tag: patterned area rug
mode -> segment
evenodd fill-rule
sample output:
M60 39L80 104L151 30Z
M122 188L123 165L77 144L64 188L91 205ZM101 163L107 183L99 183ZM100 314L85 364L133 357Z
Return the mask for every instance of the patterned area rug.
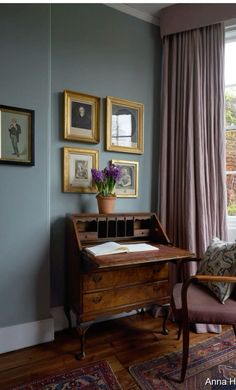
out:
M207 389L216 390L221 390L236 389L236 346L234 332L230 330L223 334L214 337L204 342L198 344L190 348L188 367L185 381L181 384L176 382L180 377L182 351L165 355L159 358L135 365L130 368L130 372L142 390L174 390L178 389L193 390Z
M65 372L61 374L50 376L34 381L28 383L17 387L11 388L11 390L75 390L79 389L86 390L121 390L121 387L118 382L112 370L109 365L106 361L100 361L98 362L94 362L88 365L69 371Z

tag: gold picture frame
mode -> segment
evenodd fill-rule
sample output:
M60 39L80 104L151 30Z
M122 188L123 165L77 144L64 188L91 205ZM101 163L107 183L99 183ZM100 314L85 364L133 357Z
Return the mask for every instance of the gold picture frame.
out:
M121 176L120 180L116 183L115 192L117 197L123 197L134 198L138 197L138 183L139 167L139 163L138 161L116 160L112 160L111 163L116 165L116 166L120 167L121 171Z
M63 191L75 193L75 192L82 193L96 193L97 191L95 184L92 179L91 169L93 168L98 169L99 154L99 150L89 149L73 148L69 147L65 147L63 150Z
M85 142L90 143L99 143L100 137L100 98L98 97L81 93L65 90L64 93L64 138L73 141Z
M134 102L124 99L107 96L106 101L107 112L106 119L106 150L120 152L129 153L144 154L144 106L142 103Z

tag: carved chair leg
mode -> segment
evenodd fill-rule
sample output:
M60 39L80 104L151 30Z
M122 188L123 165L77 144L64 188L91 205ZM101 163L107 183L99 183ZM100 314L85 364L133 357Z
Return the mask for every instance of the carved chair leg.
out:
M234 334L236 338L236 324L231 325L233 326Z
M180 382L183 382L185 378L187 367L189 351L189 325L188 321L186 324L184 321L183 326L183 351L182 362L181 377Z

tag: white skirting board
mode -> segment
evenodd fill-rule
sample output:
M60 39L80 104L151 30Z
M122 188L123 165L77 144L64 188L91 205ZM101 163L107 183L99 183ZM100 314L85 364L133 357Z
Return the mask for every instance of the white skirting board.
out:
M56 331L62 330L68 327L68 322L66 317L62 306L51 309L51 313L52 317L47 319L5 327L0 328L0 354L36 345L43 343L49 342L54 340L54 335ZM72 325L75 326L76 322L72 312Z
M15 325L7 327L0 328L0 354L36 345L43 343L49 342L54 340L54 332L62 330L68 328L68 321L65 315L63 307L61 306L57 307L51 308L51 312L52 318L50 318L38 321ZM126 313L122 313L108 317L104 316L96 320L96 322L100 322L106 320L124 317L136 314L137 312L135 309L130 312ZM72 326L75 327L76 325L76 320L75 316L71 311Z
M47 342L54 340L54 318L49 318L43 320L21 324L19 324L12 326L0 328L0 353L4 353L35 345Z

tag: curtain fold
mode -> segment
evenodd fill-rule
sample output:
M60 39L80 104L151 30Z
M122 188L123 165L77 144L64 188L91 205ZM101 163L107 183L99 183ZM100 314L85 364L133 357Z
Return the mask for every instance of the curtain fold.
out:
M198 257L202 257L210 241L214 236L227 240L226 208L225 151L224 116L224 27L222 23L168 36L163 39L163 65L160 150L159 199L159 218L170 239L174 245L187 249L195 253ZM175 267L170 266L170 283L174 284L177 280L177 273ZM206 330L218 332L221 328L198 326L197 331L201 332ZM196 268L193 262L188 270L191 274L196 272Z
M222 239L227 239L226 214L225 160L224 109L224 27L220 24L164 37L163 52L162 107L160 153L160 176L159 217L171 240L174 244L192 251L201 257L209 243L210 239L216 236Z

